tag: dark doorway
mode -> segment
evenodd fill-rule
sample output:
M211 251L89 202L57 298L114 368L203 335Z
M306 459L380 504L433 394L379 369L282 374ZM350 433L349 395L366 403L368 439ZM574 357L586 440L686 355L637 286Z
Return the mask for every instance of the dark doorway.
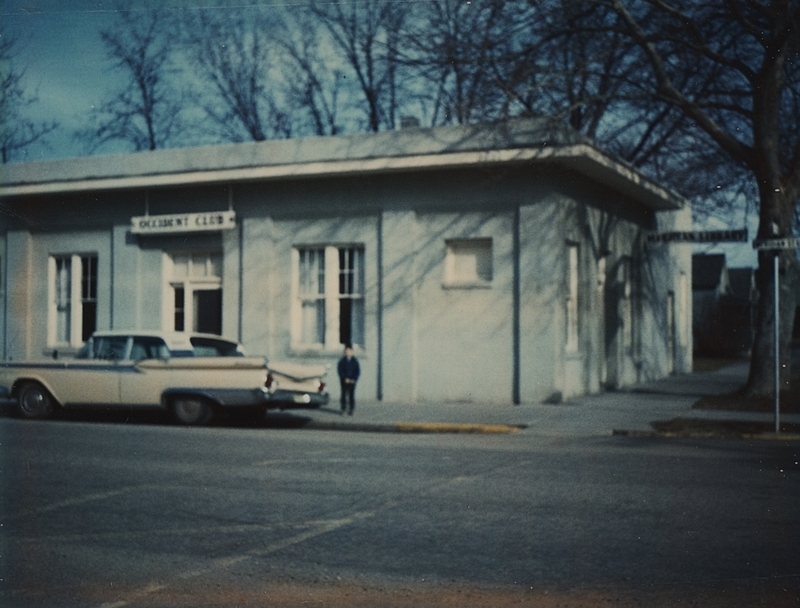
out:
M218 289L211 290L202 290L194 291L194 304L195 308L194 313L194 330L197 332L214 334L218 335L222 335L222 290Z

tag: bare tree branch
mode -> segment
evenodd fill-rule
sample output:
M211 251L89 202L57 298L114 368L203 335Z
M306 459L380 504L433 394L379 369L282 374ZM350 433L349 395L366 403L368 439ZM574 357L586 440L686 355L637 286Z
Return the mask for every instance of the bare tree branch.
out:
M276 50L272 35L274 25L269 13L254 7L228 10L224 12L203 12L186 23L186 48L199 80L196 95L207 117L211 119L219 136L232 142L247 139L258 141L280 137L289 137L292 132L291 120L287 113L281 111L276 97L272 58Z
M113 69L121 73L125 80L121 89L95 110L91 118L94 126L81 132L79 136L89 141L94 149L111 142L118 141L130 144L134 150L152 150L166 146L178 130L182 103L180 96L168 83L170 75L170 60L174 48L162 13L152 10L136 13L121 11L117 13L115 25L101 32L100 36Z
M25 69L15 66L16 56L22 46L18 40L4 31L0 30L0 160L4 163L11 161L17 153L24 151L30 145L43 140L59 126L55 121L39 122L28 119L25 115L25 109L36 103L36 96L26 92L23 83Z

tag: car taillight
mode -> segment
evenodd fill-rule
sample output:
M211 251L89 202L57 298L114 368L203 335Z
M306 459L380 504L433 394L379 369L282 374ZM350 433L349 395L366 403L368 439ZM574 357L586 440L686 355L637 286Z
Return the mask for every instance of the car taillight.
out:
M272 374L268 374L265 382L265 386L268 390L269 389L271 388L274 381Z
M325 386L326 386L325 383L321 382L320 381L318 392L324 392Z

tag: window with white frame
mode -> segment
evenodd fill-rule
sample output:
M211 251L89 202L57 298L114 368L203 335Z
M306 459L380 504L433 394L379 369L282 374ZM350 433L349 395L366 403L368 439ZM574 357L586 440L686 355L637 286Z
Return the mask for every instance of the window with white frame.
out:
M302 330L298 340L304 344L325 345L326 314L325 253L325 248L298 249L299 256L298 269L298 294L300 305L300 322Z
M67 254L50 256L48 263L49 287L48 346L80 346L95 331L97 322L97 284L98 276L96 255Z
M292 340L293 346L302 348L339 349L343 344L364 345L365 317L364 247L360 246L315 246L311 247L296 247L293 251L295 272Z
M339 344L364 344L364 251L362 247L342 247L338 249L339 259Z
M463 286L489 286L493 278L492 238L475 238L473 239L454 239L446 241L445 273L444 282L446 286L456 287Z
M567 245L567 278L566 313L566 352L577 352L579 345L579 332L578 307L579 285L579 249L578 245L572 244Z

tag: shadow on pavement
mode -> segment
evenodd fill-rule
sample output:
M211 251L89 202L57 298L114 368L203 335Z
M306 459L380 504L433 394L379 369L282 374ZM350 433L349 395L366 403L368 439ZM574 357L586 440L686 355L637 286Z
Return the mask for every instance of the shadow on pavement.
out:
M72 408L66 410L58 410L52 419L61 421L106 424L124 424L180 426L167 411L156 409L106 407ZM277 410L270 410L266 414L259 412L239 412L223 411L216 415L208 427L234 428L297 429L307 426L313 419L309 416ZM0 417L24 419L18 412L14 404L0 404ZM32 419L32 423L39 422Z

